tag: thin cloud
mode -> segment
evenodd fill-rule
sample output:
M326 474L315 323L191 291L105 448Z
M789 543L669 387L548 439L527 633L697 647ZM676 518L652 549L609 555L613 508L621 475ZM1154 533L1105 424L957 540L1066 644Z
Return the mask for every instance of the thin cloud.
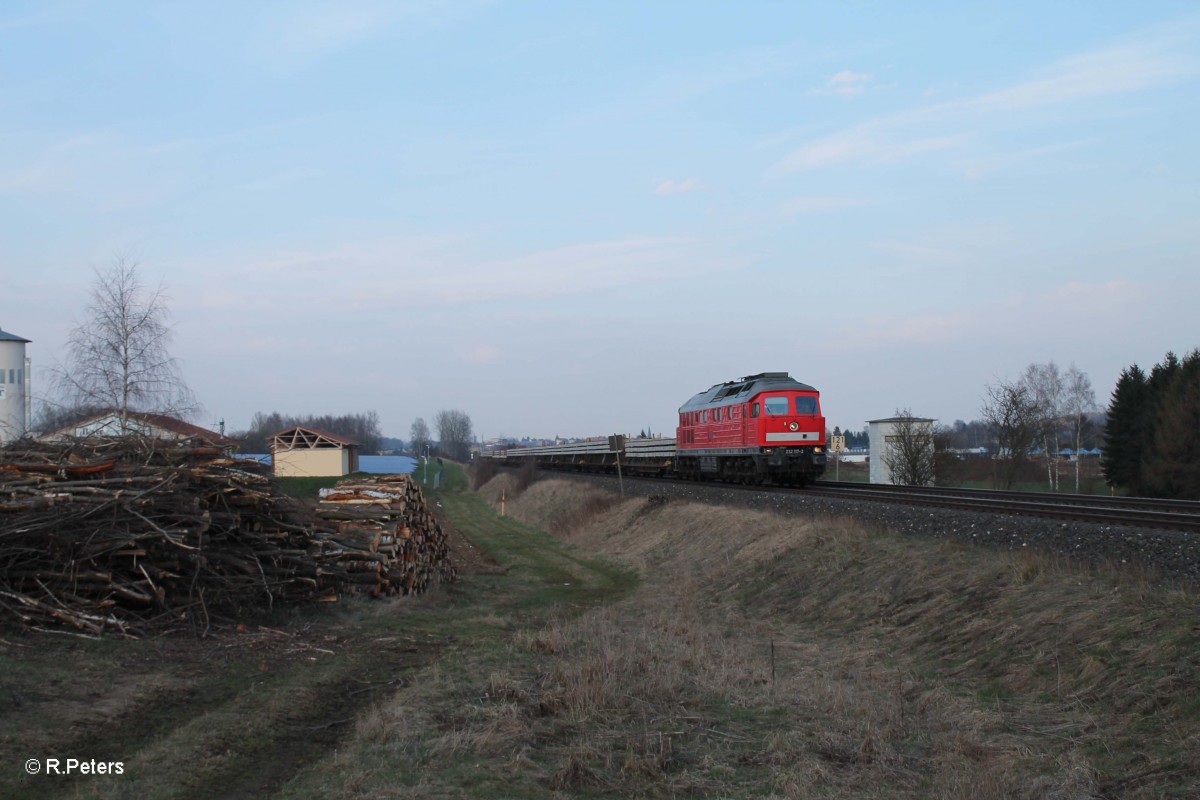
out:
M965 177L972 180L977 180L997 171L1014 165L1078 148L1087 144L1092 140L1078 140L1069 142L1058 143L1006 153L993 154L986 157L971 160L965 164L963 172Z
M482 345L468 350L462 354L462 360L474 364L489 364L501 362L505 359L506 355L502 349L493 345Z
M921 107L872 119L838 132L805 143L778 161L767 173L773 177L840 164L870 165L905 160L925 153L958 147L977 135L968 131L999 114L1010 120L1013 112L1047 106L1059 107L1090 98L1126 94L1176 82L1200 74L1200 65L1195 57L1174 52L1182 40L1194 38L1193 34L1174 34L1149 37L1065 58L1049 65L1041 76L972 98ZM857 86L855 73L847 73L836 85Z
M670 179L664 180L658 184L654 191L654 195L668 195L708 190L710 187L695 178L692 178L677 182Z
M890 139L885 130L877 130L866 125L811 142L795 150L772 168L771 174L775 176L845 163L856 163L870 165L902 161L923 153L948 149L962 144L967 138L962 135L927 136L901 141Z
M1077 320L1126 313L1132 300L1141 300L1152 295L1147 286L1128 281L1109 281L1101 283L1068 282L1039 292L1020 292L982 302L972 307L942 313L903 315L877 315L856 319L842 329L831 331L822 346L829 351L842 353L877 352L881 347L928 346L950 345L963 342L987 342L995 340L996 331L1005 331L1014 341L1022 336L1040 339L1046 336L1068 338L1068 331L1079 329ZM1057 333L1044 327L1045 320L1055 320L1061 329ZM1016 331L1030 331L1019 336ZM1142 308L1149 304L1139 303Z
M964 104L969 109L990 112L1009 111L1068 102L1089 97L1131 92L1167 83L1196 72L1197 65L1194 59L1162 51L1160 43L1145 42L1118 46L1066 58L1052 65L1045 76L982 96Z
M471 3L436 0L400 4L373 0L343 0L339 2L292 3L279 6L281 13L265 15L261 29L251 36L248 46L254 59L267 62L278 68L294 67L367 40L381 38L401 28L409 32L444 24L471 13L480 5L486 5L488 0Z
M866 205L865 201L853 198L830 196L806 196L793 198L784 203L781 209L781 214L785 216L792 216Z
M632 237L607 241L580 243L501 259L481 257L465 250L458 241L437 239L391 242L313 252L285 252L254 258L227 257L222 260L238 267L215 266L199 271L204 285L237 284L247 296L269 296L281 308L321 308L332 314L357 314L365 309L397 307L448 308L476 302L561 297L627 286L646 285L724 267L706 256L701 242L667 237ZM223 296L197 292L189 304L209 303L218 308L227 300ZM325 280L328 275L338 275L337 281Z
M873 79L873 75L869 73L858 73L848 70L844 70L834 74L827 79L824 87L811 90L810 94L827 95L831 94L838 95L857 95L863 93L868 85Z

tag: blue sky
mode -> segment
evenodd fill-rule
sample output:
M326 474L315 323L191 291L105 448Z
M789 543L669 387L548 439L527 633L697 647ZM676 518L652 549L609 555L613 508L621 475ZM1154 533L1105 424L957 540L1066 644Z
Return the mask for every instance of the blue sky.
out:
M829 423L852 428L901 408L947 421L977 418L985 385L1049 359L1087 371L1103 404L1122 367L1200 346L1200 278L1200 13L1186 3L632 3L98 3L6 3L0 7L0 327L28 338L36 369L61 360L64 337L83 307L94 270L123 254L171 296L176 352L205 410L197 422L245 428L254 412L337 413L377 410L387 434L406 437L412 420L449 407L467 411L480 435L584 435L673 429L677 407L708 385L763 370L785 370L821 389Z

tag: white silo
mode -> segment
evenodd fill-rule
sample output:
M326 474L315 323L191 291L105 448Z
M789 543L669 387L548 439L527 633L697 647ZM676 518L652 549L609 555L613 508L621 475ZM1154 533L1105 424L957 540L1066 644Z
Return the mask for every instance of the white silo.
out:
M28 429L30 389L28 369L29 363L25 353L25 346L30 340L0 330L0 445L22 437Z

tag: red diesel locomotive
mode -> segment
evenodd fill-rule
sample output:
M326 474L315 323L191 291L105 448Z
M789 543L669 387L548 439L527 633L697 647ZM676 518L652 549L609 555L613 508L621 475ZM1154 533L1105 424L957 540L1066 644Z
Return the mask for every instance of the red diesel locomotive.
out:
M612 472L659 476L675 475L695 480L723 480L747 483L782 483L802 486L823 474L826 462L825 420L821 413L818 391L781 372L768 372L713 386L692 398L680 408L676 439L611 436L558 444L488 451L483 457L508 465L532 462L539 467L571 471Z
M826 462L825 420L821 412L819 393L814 387L799 382L782 372L765 372L714 386L692 398L679 409L674 471L684 477L695 479L712 478L746 483L771 481L802 486L823 474Z

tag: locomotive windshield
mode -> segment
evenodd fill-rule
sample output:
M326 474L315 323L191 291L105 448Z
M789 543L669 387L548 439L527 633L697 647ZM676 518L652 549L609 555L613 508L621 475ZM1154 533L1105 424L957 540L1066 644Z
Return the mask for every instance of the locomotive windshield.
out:
M813 415L817 414L817 402L815 397L809 396L798 396L795 398L796 414L801 415Z
M769 415L788 415L788 401L786 397L769 397L764 400L765 413Z

